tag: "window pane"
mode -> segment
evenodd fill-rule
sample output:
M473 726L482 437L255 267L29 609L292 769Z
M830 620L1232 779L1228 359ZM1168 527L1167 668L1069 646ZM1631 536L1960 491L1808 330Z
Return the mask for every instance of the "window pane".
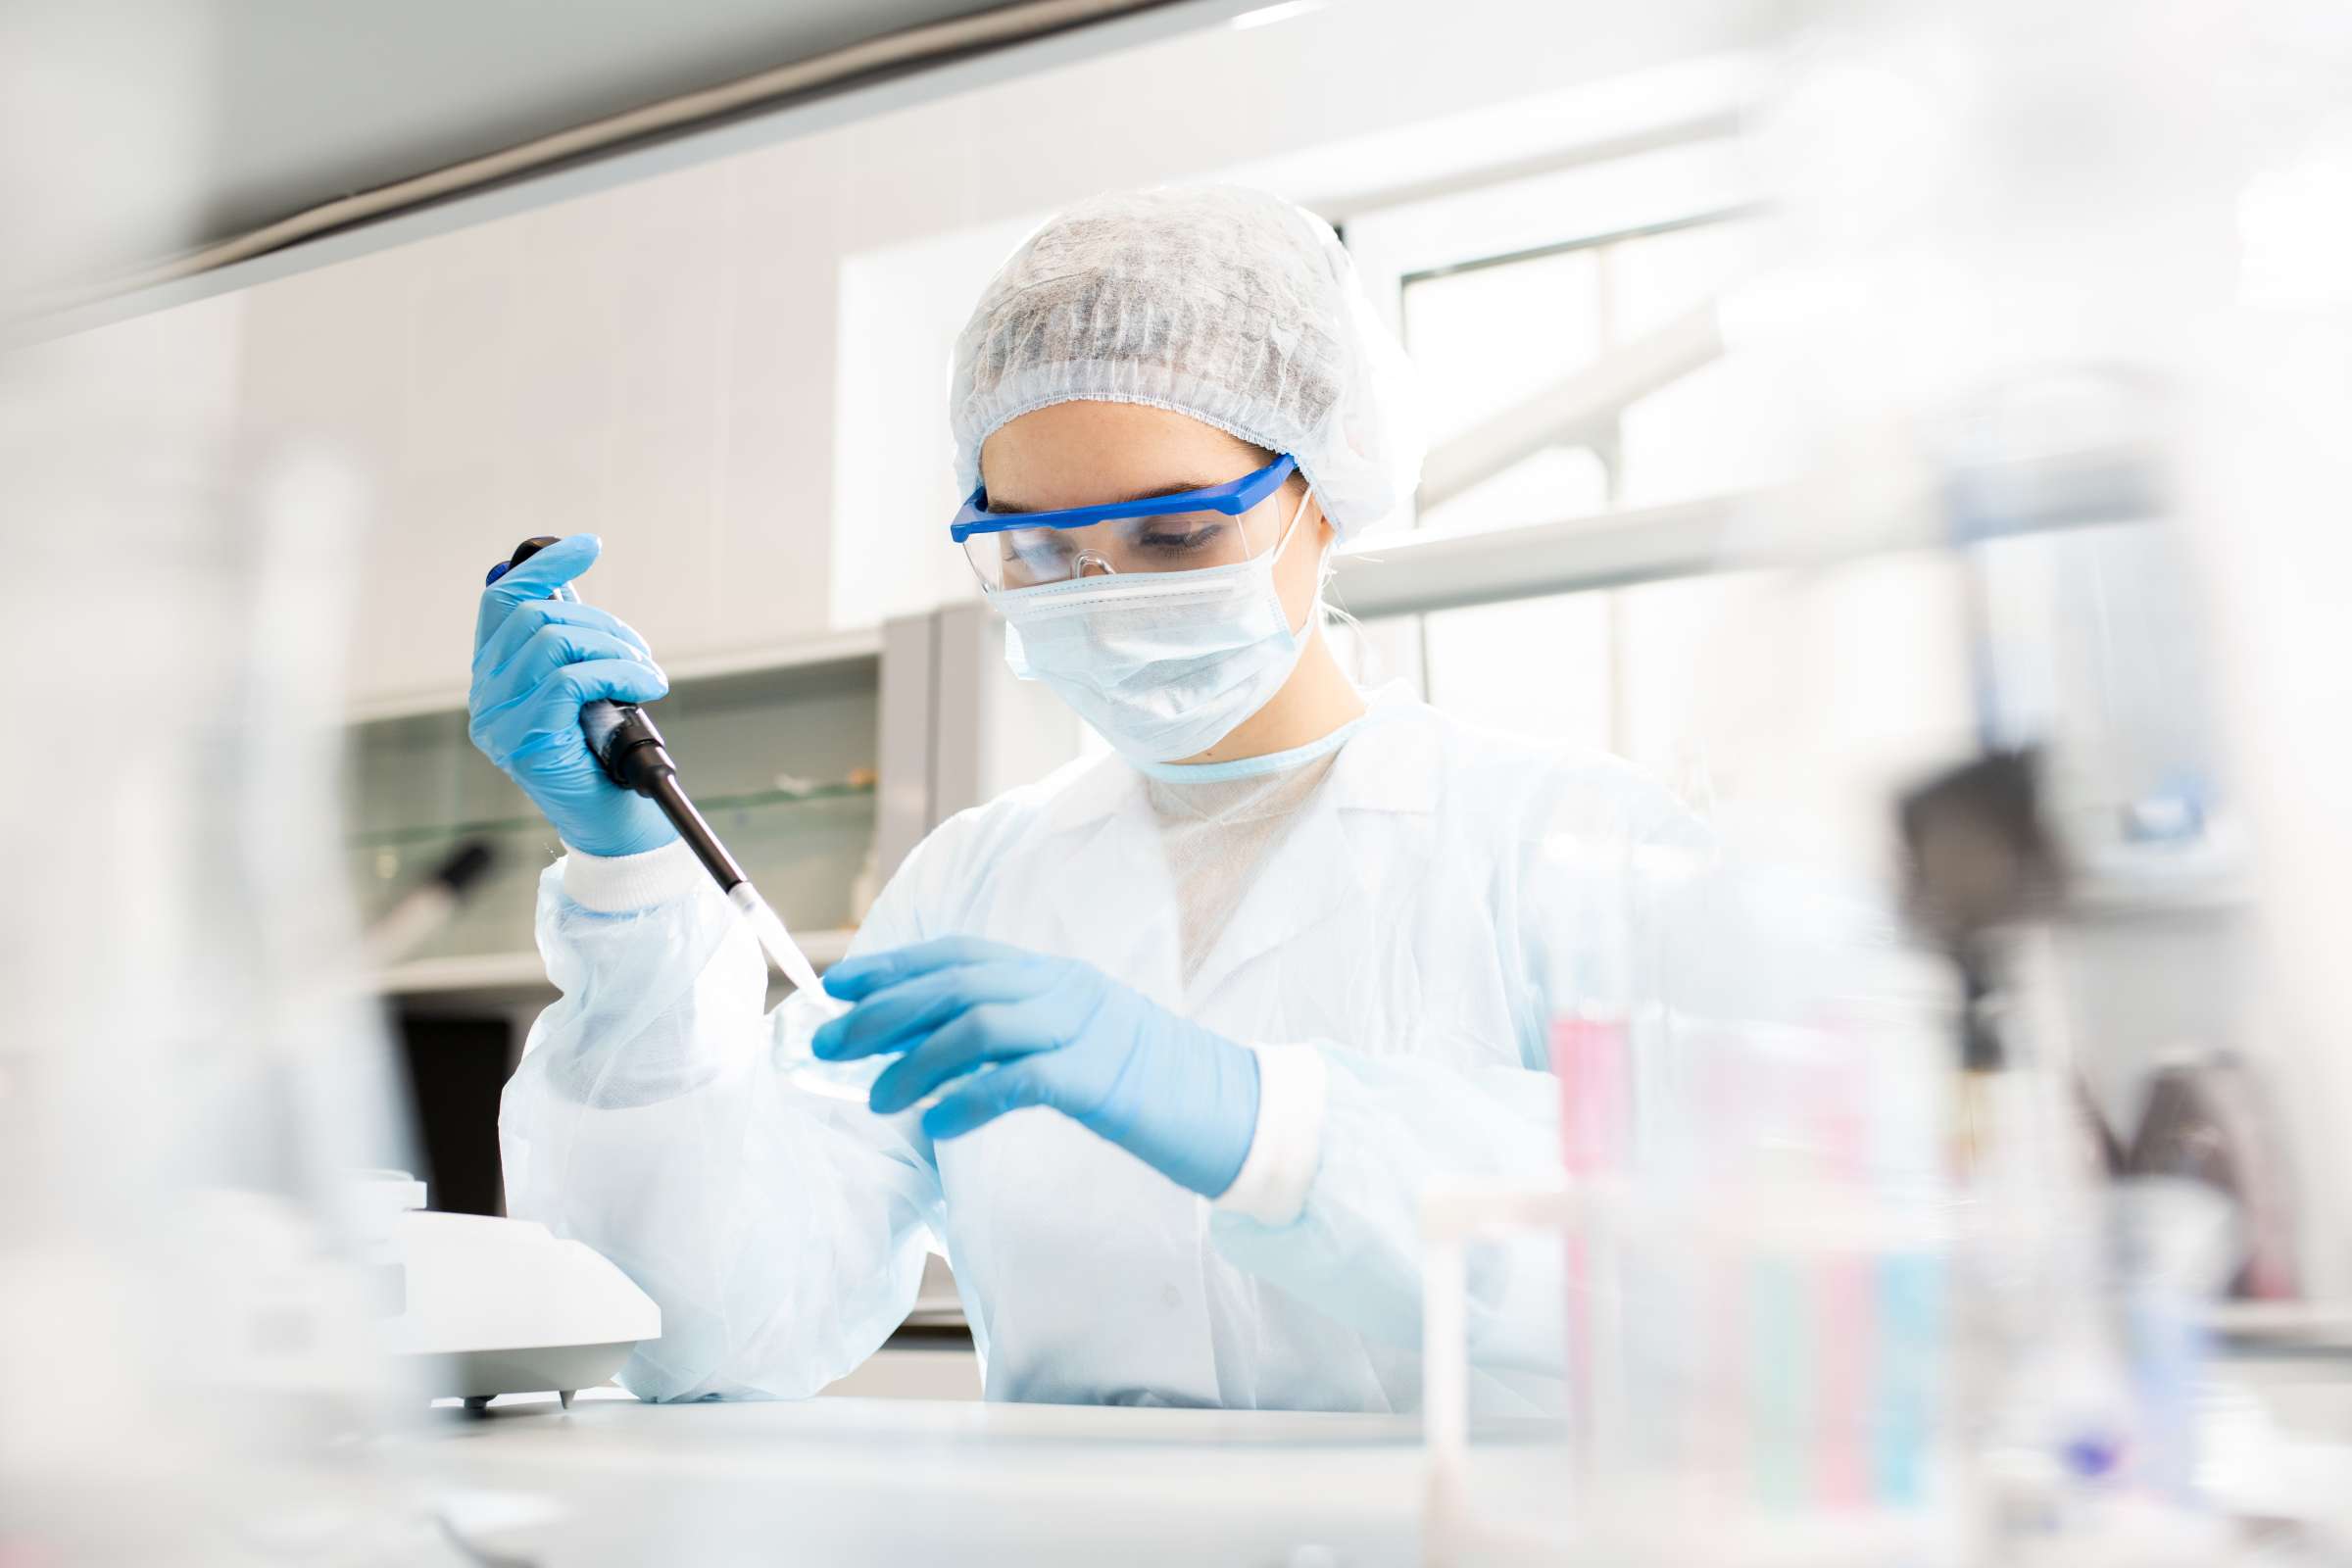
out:
M1735 357L1717 360L1627 406L1620 418L1619 506L1629 508L1656 506L1765 485L1785 476L1792 447L1780 412L1759 381L1750 363Z
M1420 279L1405 287L1403 331L1426 399L1432 440L1445 440L1592 360L1599 351L1598 260L1592 252L1573 253Z
M1421 279L1404 289L1404 331L1427 405L1432 442L1444 442L1592 363L1601 349L1598 253L1584 251ZM1431 528L1490 527L1582 515L1606 509L1606 470L1590 450L1563 447L1538 453L1420 515L1419 524Z
M1620 419L1618 505L1633 508L1660 505L1755 486L1775 480L1788 445L1774 421L1772 404L1743 362L1727 356L1628 406ZM1714 221L1611 245L1605 256L1610 341L1624 343L1658 329L1721 295L1751 272L1760 261L1762 224L1752 218Z
M1424 618L1428 699L1439 709L1474 724L1602 750L1611 748L1614 699L1610 594L1591 592L1435 612Z
M1594 515L1609 511L1608 472L1598 456L1589 448L1561 446L1541 451L1419 514L1420 526L1434 530L1462 530L1492 528Z
M1607 247L1608 311L1612 341L1625 342L1661 327L1692 308L1720 294L1758 265L1761 227L1754 219L1713 221L1620 242Z
M1741 619L1755 615L1775 586L1774 573L1756 571L1723 573L1637 585L1618 591L1622 732L1616 738L1618 751L1693 797L1714 792L1706 744L1705 685L1710 665L1720 666L1726 643L1737 636Z
M1762 220L1734 217L1531 260L1425 278L1406 284L1403 300L1407 343L1430 398L1432 438L1442 444L1715 299L1756 268L1763 244ZM1751 488L1780 478L1788 445L1769 396L1743 363L1720 359L1623 408L1611 429L1562 433L1563 443L1502 468L1419 515L1423 527L1453 532L1569 518Z
M1810 569L1732 572L1437 612L1423 618L1429 702L1469 723L1624 755L1695 808L1798 834L1786 847L1860 872L1887 874L1895 792L1973 749L1973 710L1956 558L1929 551Z

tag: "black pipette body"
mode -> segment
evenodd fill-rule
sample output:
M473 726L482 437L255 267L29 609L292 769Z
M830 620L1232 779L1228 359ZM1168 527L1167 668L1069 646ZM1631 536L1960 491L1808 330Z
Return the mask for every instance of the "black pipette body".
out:
M724 893L749 880L680 786L674 763L657 727L639 705L602 700L583 705L580 725L592 756L615 785L651 800L664 814ZM509 561L492 568L488 580L493 582L543 549L558 542L554 536L535 536L519 544Z

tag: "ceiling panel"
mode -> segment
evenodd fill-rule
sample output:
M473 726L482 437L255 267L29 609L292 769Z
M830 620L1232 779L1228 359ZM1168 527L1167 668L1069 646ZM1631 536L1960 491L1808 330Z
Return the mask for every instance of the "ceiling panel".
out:
M316 0L214 0L194 5L101 0L74 19L74 72L111 75L123 103L169 90L186 128L170 185L127 179L84 194L115 210L99 215L117 263L151 262L341 196L520 143L533 137L923 24L996 9L993 0L403 0L399 3L322 4Z

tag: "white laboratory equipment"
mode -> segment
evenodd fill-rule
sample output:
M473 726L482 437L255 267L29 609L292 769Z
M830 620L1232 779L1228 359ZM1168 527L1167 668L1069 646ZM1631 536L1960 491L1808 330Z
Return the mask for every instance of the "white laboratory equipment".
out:
M364 1174L355 1194L357 1227L393 1312L382 1320L383 1347L408 1365L411 1385L439 1397L461 1397L476 1408L498 1394L557 1392L567 1407L575 1391L611 1380L638 1344L661 1337L661 1309L616 1265L577 1241L554 1237L542 1224L503 1217L428 1211L424 1183L397 1170Z

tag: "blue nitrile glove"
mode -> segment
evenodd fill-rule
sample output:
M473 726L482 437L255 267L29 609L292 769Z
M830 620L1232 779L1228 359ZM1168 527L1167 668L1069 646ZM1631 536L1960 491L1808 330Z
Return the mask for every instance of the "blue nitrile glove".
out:
M924 1132L941 1141L971 1132L1009 1110L1042 1103L1060 1111L1193 1191L1213 1199L1233 1185L1254 1137L1260 1094L1254 1054L1168 1010L1090 965L975 938L950 937L843 960L823 978L827 993L858 1005L820 1026L810 1042L814 1055L836 1060L904 1052L872 1084L868 1104L879 1114L899 1112L944 1086L953 1086L922 1117Z
M577 533L540 551L483 590L478 611L469 698L469 735L475 746L522 789L573 849L600 856L625 856L658 848L676 839L676 831L652 802L612 784L590 752L580 727L580 708L600 698L638 704L662 698L669 687L641 637L611 613L580 603L565 585L597 561L602 543L595 535Z

